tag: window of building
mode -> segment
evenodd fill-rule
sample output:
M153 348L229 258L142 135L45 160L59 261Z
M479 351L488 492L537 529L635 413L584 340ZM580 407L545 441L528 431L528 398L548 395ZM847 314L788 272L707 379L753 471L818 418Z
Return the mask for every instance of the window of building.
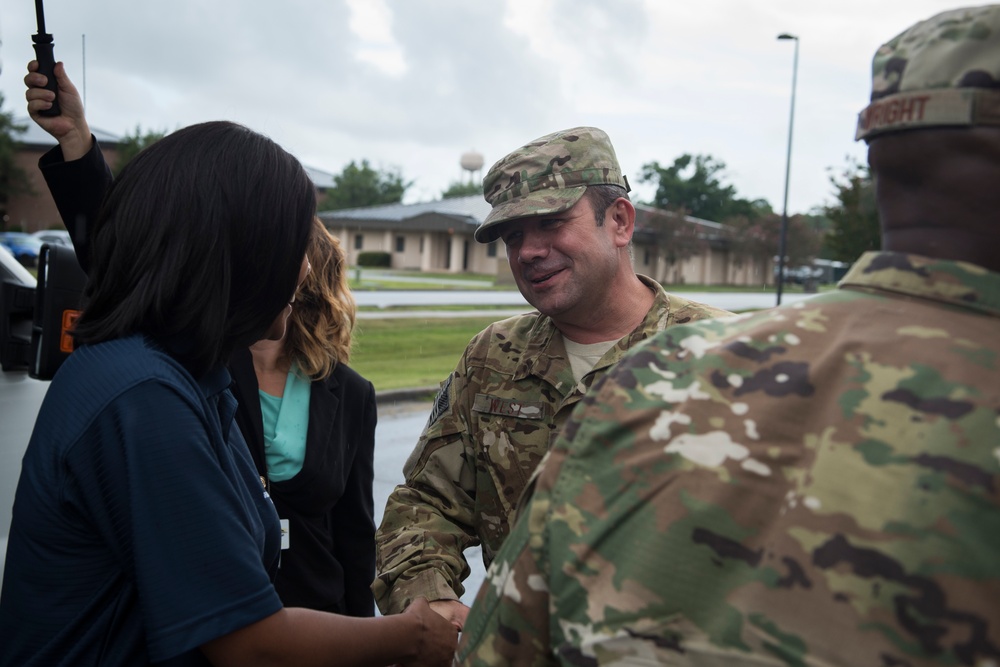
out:
M395 248L396 252L401 253L405 252L405 237L401 235L396 236L395 243Z
M363 234L357 234L354 238L354 249L359 250L363 248Z
M487 246L487 256L492 258L497 256L497 241L492 241Z

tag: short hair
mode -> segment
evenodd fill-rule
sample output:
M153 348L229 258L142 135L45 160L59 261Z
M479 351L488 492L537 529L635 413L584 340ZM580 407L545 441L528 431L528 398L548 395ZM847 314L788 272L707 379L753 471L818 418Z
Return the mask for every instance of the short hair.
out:
M598 226L602 226L606 212L611 205L620 198L629 199L627 190L620 186L612 184L588 185L585 194L589 200Z
M230 354L259 340L292 297L309 237L316 204L314 185L298 161L270 139L232 122L217 121L194 125L172 133L148 147L127 164L109 190L94 225L90 276L85 291L86 307L74 330L78 343L95 343L141 332L159 341L196 376L227 361Z
M338 240L330 234L321 221L315 218L307 253L312 269L297 291L292 313L289 319L285 348L291 358L295 360L303 374L313 380L322 380L329 376L338 363L349 363L353 329L356 321L356 303L349 289L346 256Z

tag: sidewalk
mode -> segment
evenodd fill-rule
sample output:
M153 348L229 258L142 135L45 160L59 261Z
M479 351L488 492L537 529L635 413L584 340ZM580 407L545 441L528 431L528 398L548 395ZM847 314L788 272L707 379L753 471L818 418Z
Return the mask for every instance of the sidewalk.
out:
M431 386L396 389L375 392L377 404L380 409L384 406L390 406L394 404L428 402L433 400L438 390L438 385Z
M356 291L353 295L358 306L384 309L402 306L420 306L421 311L403 310L376 311L360 310L358 317L416 317L441 316L463 317L474 311L437 311L437 306L497 306L496 310L485 310L486 314L497 314L498 318L506 316L507 311L515 314L533 309L518 291L446 290L390 290L386 291ZM776 294L772 291L740 292L691 292L676 292L679 297L736 312L770 308L776 306ZM783 295L783 304L793 303L816 296L815 294L787 293Z
M479 309L461 310L436 310L432 309L410 310L392 310L368 311L358 310L357 319L385 319L408 318L419 318L423 319L434 318L477 317L489 317L494 316L497 320L531 311L530 305L518 308Z

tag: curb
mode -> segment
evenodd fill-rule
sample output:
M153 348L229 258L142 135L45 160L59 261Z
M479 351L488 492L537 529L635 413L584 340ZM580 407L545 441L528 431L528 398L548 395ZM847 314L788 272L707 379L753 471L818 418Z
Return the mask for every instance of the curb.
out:
M402 402L431 401L434 397L439 389L439 385L433 385L432 386L376 391L376 401L377 405L385 405Z

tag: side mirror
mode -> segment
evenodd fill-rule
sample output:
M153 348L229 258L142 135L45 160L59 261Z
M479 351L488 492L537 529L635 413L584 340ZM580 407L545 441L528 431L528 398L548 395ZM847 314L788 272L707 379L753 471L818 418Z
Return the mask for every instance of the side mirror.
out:
M64 246L44 244L39 257L37 286L35 292L33 321L31 329L29 375L35 378L45 380L51 379L59 367L72 352L75 347L71 332L81 312L83 293L87 277L78 262L73 248Z
M0 284L0 365L3 371L22 370L28 368L30 361L30 350L32 327L32 318L35 296L35 286L4 278Z

